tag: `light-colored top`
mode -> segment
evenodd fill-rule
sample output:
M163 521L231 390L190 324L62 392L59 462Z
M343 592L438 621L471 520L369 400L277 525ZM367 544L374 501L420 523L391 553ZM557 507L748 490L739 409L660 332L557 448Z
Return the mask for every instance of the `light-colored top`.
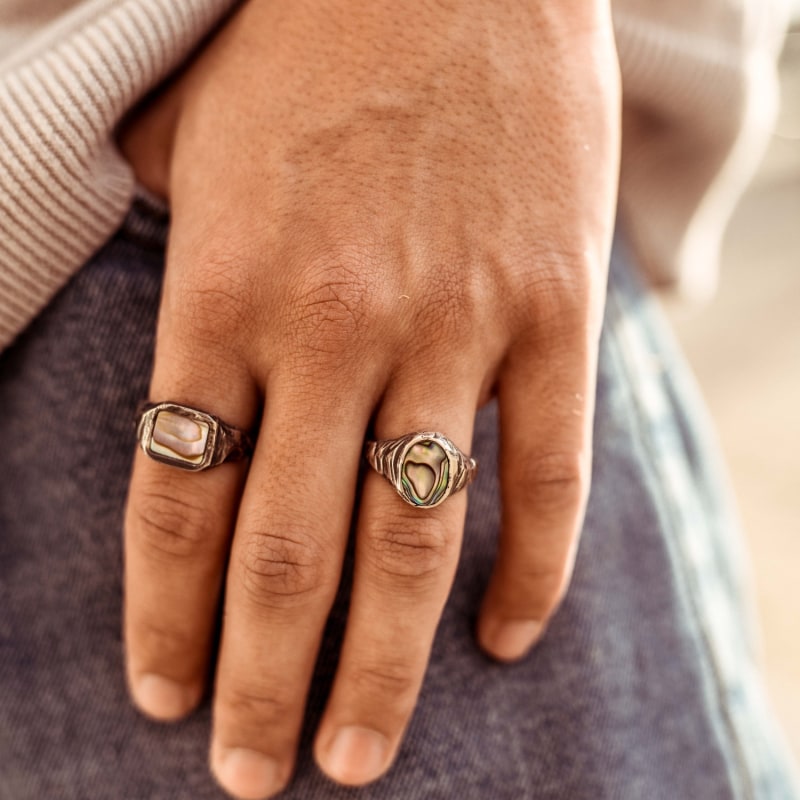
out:
M0 350L9 344L120 225L136 189L132 170L115 148L112 131L128 109L169 74L236 3L231 0L0 0ZM693 294L707 294L714 286L720 239L731 210L760 157L772 126L776 107L775 62L788 12L786 0L612 0L623 79L624 125L620 209L626 232L647 272L657 284L676 283Z

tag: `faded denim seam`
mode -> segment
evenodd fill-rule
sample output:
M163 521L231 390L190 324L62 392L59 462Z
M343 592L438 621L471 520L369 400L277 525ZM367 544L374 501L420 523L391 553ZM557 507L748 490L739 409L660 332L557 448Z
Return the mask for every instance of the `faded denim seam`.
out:
M688 606L684 621L695 642L704 674L704 694L716 712L713 716L714 727L718 732L718 741L731 778L731 785L737 796L747 800L755 800L752 784L746 772L740 741L723 702L726 690L717 662L716 655L693 581L684 558L678 556L682 536L678 510L668 476L664 474L662 454L656 441L655 426L661 424L644 405L640 391L644 378L652 370L653 364L637 364L637 350L641 349L641 325L629 321L631 316L637 321L639 315L626 308L625 300L611 283L607 302L614 317L614 335L610 337L609 351L617 361L619 373L629 377L623 396L639 433L638 442L647 455L641 459L641 468L653 472L648 478L661 487L666 498L658 496L654 502L668 535L664 537L669 551L681 600ZM637 338L630 335L631 330L638 333Z
M616 339L624 372L636 374L639 380L630 382L638 391L628 391L628 401L634 413L641 443L648 453L647 464L663 492L658 501L670 535L665 537L672 556L677 584L690 610L686 617L687 630L694 633L708 683L705 687L718 712L717 722L726 761L737 778L736 789L744 798L796 798L796 789L784 794L786 769L781 783L775 783L776 754L781 753L788 762L769 711L762 682L745 639L725 635L724 628L740 626L734 615L736 609L722 583L715 555L706 548L699 554L698 545L710 541L708 536L692 538L691 520L705 519L706 515L696 507L698 500L693 491L681 496L669 466L670 454L676 452L676 432L666 419L647 407L645 376L652 372L653 365L645 360L657 354L643 350L651 340L623 329ZM664 330L657 331L659 344L672 340L664 322ZM616 293L609 301L619 308L627 303L625 298ZM670 353L665 353L664 364L671 364ZM650 308L651 315L658 316L660 309ZM739 533L732 527L731 535Z

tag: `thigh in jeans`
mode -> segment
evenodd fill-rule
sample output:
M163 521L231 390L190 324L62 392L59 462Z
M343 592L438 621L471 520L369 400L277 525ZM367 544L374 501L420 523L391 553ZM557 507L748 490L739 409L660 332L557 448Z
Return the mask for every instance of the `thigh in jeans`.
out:
M334 786L317 771L310 756L311 736L332 679L346 614L349 560L340 596L331 615L310 696L308 717L295 779L283 797L295 799L474 800L638 798L795 798L742 628L734 524L727 512L681 364L619 248L614 252L599 374L593 487L573 584L545 639L524 663L508 667L487 661L473 643L472 628L494 556L500 513L496 473L496 415L492 404L480 412L473 449L483 468L472 488L462 563L440 627L417 711L396 764L384 780L360 790ZM125 698L121 637L122 512L133 449L135 407L147 394L167 222L163 213L140 198L119 233L81 272L0 361L0 800L208 800L221 797L206 768L210 722L208 703L180 725L159 725L136 714Z

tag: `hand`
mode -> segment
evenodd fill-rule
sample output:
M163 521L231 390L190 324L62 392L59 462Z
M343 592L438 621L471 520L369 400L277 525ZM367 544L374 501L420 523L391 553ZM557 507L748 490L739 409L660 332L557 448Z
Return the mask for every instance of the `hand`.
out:
M354 509L357 474L369 425L380 439L420 430L440 430L468 452L476 409L496 392L500 407L503 523L498 561L481 610L477 634L482 649L503 662L519 659L539 637L568 585L588 490L596 356L614 211L618 140L618 78L607 2L297 0L290 4L253 0L242 7L189 69L126 132L121 143L143 179L171 198L172 223L150 398L203 408L244 429L261 423L251 467L229 463L203 473L186 473L136 454L126 518L126 643L131 693L143 712L160 719L179 718L200 702L212 653L217 608L224 588L224 618L214 690L213 770L223 787L239 798L267 797L289 782L317 647L336 591L351 518L357 510L356 563L350 613L336 680L316 737L315 754L321 768L336 781L362 785L390 767L415 704L438 621L456 569L466 509L465 491L428 511L409 507L374 471L367 474L359 509Z

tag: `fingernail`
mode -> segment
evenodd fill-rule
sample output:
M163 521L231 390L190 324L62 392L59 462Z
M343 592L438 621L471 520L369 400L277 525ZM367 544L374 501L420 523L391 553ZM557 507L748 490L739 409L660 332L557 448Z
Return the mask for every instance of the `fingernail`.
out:
M198 699L196 691L184 685L155 674L145 674L136 681L133 693L135 702L141 711L147 715L158 720L166 721L178 719L186 715L195 705Z
M223 789L241 800L263 800L279 790L279 774L277 762L261 753L245 748L233 748L219 754L215 768L216 777Z
M543 630L543 623L531 620L521 620L510 622L498 623L487 632L485 642L492 655L502 660L514 661L523 657L539 638Z
M385 771L389 754L389 743L383 735L373 730L358 726L348 726L340 729L336 734L328 750L326 761L326 772L335 780L343 784L360 785L375 780Z

